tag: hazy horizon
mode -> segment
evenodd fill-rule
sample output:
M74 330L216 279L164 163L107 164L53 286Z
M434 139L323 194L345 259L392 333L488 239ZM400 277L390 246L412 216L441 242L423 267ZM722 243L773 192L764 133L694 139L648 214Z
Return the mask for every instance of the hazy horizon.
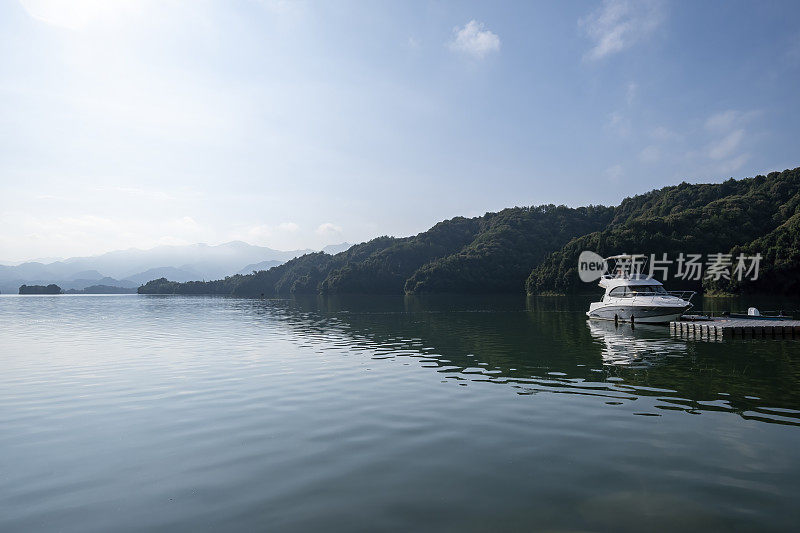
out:
M122 251L146 251L161 247L200 246L216 247L239 242L252 246L263 247L282 252L306 250L322 250L344 244L355 245L386 234L377 234L362 240L352 242L346 241L330 242L321 246L314 247L300 246L293 248L279 248L263 244L259 244L238 238L213 242L177 242L157 243L150 246L132 246L125 248L109 248L95 253L57 256L40 256L14 260L10 260L0 257L0 265L12 266L30 262L56 262L78 257L97 257L108 253ZM786 169L775 169L757 173L751 176L730 176L736 179L744 179L751 178L757 175L765 175L772 172L779 172ZM415 235L428 229L427 227L417 232L400 235L387 234L391 237L402 238ZM571 207L583 207L576 204L559 204ZM617 205L626 198L621 198L618 202L604 205ZM681 180L690 183L702 183L695 180ZM521 205L510 205L506 208L521 207L526 207ZM490 212L487 212L469 216L480 216ZM638 191L636 194L650 192L648 191ZM453 217L463 216L456 213ZM530 204L534 206L547 204ZM432 225L442 220L436 220Z
M552 3L506 2L321 3L281 0L203 2L21 0L0 5L0 74L3 202L0 211L0 261L14 263L35 258L90 256L131 248L241 241L278 250L316 249L342 242L359 243L380 235L409 236L455 216L476 216L508 207L541 204L616 205L626 197L682 182L718 182L797 167L800 144L795 133L800 113L796 91L800 77L800 39L794 27L800 7L795 3L623 1Z
M109 250L87 256L75 256L63 257L65 256L38 257L15 261L8 261L0 258L0 266L17 266L21 264L33 262L50 263L63 261L68 259L85 258L92 258L101 256L115 252L131 252L135 251L144 252L165 248L177 248L202 246L213 248L240 243L253 247L264 248L277 252L318 251L324 251L330 248L337 248L343 246L350 246L354 243L343 242L330 244L317 249L305 248L299 248L291 250L280 250L264 246L256 245L242 241L229 241L213 244L200 242L183 245L169 244L162 244L147 248L140 248L134 247L123 249L119 249Z

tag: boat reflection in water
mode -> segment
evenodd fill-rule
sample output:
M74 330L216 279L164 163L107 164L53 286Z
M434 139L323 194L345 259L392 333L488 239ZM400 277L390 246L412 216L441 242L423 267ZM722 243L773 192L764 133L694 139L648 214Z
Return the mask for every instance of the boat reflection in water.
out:
M668 329L662 326L621 324L616 327L613 322L604 321L588 320L589 332L595 340L602 342L601 354L605 365L612 365L636 367L648 367L663 361L669 357L681 357L686 355L686 342L677 340L671 337Z
M604 365L611 365L635 367L649 367L660 362L669 357L680 357L686 354L687 350L686 342L676 340L669 335L669 330L662 326L621 324L617 327L613 322L605 321L590 321L586 322L593 338L604 343L601 352Z
M752 340L746 343L693 342L671 336L667 326L621 323L615 329L613 321L586 320L586 297L529 299L523 307L517 299L492 297L326 297L284 300L232 300L224 302L244 319L259 324L259 339L265 326L281 339L323 356L329 361L361 360L350 368L356 376L363 368L396 367L389 375L401 374L408 366L439 374L441 384L482 387L488 384L511 388L518 395L554 394L596 398L602 408L628 408L632 414L652 416L671 411L691 414L728 412L749 420L800 426L798 346L794 341Z

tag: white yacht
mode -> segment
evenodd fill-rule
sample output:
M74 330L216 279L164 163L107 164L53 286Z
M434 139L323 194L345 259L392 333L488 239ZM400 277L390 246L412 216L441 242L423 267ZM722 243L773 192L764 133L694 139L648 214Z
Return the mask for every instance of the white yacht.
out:
M615 261L618 266L620 262L625 266L614 268L611 273L603 274L598 284L606 290L601 302L592 302L586 316L593 319L629 321L652 324L665 323L676 320L693 305L689 302L695 293L691 291L666 291L661 282L638 272L643 263L637 263L643 256L620 255L607 258L604 261Z

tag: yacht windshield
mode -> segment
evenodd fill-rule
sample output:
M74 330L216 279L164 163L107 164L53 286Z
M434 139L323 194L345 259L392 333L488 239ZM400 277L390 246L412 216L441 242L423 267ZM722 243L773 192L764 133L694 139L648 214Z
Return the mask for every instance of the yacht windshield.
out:
M658 285L643 285L641 286L636 286L630 287L631 291L635 294L666 294L666 290L662 286Z
M609 292L609 296L614 297L624 297L645 296L664 295L668 292L660 285L638 285L636 286L620 286L613 289Z

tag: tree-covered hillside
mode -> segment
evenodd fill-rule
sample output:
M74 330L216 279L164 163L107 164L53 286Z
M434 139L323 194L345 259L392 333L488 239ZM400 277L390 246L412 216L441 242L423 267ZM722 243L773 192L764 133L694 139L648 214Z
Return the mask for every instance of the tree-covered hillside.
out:
M309 293L397 294L427 292L522 292L525 279L532 268L548 253L556 250L574 237L604 227L611 219L613 208L595 207L573 209L562 206L548 206L513 208L475 218L459 217L439 223L427 231L408 238L379 237L332 256L322 253L308 254L268 270L209 282L174 283L163 279L150 282L139 289L142 294L220 294L240 296L266 296Z
M773 250L772 255L763 257L761 271L773 270L776 259L783 276L790 272L797 276L800 272L790 258L797 257L797 224L789 224L800 208L800 168L742 180L728 180L719 184L681 184L624 200L617 209L613 221L605 229L573 239L560 250L552 254L532 271L526 283L527 293L534 294L551 292L562 293L576 292L592 288L580 281L577 272L578 255L584 250L591 250L605 257L621 253L668 254L668 258L675 258L680 254L712 254L765 253L768 247ZM742 290L748 285L767 291L771 285L764 280L756 284L722 284L705 281L705 289L721 290L726 292ZM675 279L677 264L670 269L670 288L702 289L701 282Z
M519 292L533 265L539 264L547 254L559 248L575 236L591 232L608 224L614 213L613 207L592 206L575 209L553 205L537 207L509 209L496 213L489 213L480 219L481 231L469 244L452 254L440 257L423 265L410 276L405 284L406 293L463 292L475 293L498 292Z
M770 233L743 246L736 246L729 251L734 258L741 253L751 256L759 252L763 257L758 279L753 281L746 278L740 281L735 278L728 280L722 279L715 283L706 282L706 288L719 292L730 293L774 293L783 294L800 295L800 212L796 212L793 216Z
M800 168L742 180L730 179L720 184L693 184L683 183L626 199L617 207L592 206L579 208L552 205L512 208L474 218L459 217L442 222L425 232L408 238L381 237L353 246L340 254L310 253L271 269L209 282L175 283L162 278L141 286L140 294L207 294L247 296L329 293L388 294L449 292L472 293L568 293L596 289L581 282L576 271L579 252L589 249L605 257L621 253L666 254L673 259L680 254L762 254L761 277L755 282L670 280L670 288L686 288L728 292L780 290L800 294ZM670 279L674 279L676 265L671 266Z

